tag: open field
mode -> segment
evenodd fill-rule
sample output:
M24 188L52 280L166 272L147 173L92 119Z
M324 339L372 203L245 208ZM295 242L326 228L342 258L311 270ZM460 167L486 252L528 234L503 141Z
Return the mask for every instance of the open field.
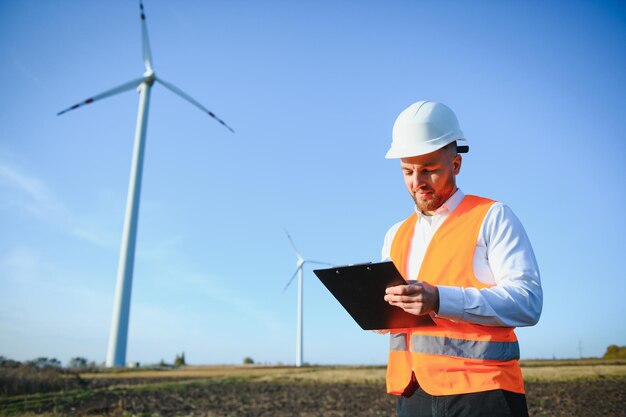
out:
M315 366L302 368L251 366L194 366L168 370L130 370L112 371L104 370L80 374L78 382L62 391L5 396L0 396L0 414L18 416L49 416L72 415L112 416L206 416L217 417L242 416L394 416L395 398L385 393L384 378L384 367ZM626 416L626 361L529 361L523 363L530 414L537 417L594 416Z
M362 366L358 367L336 366L317 366L300 368L272 366L249 366L188 366L180 369L152 370L125 369L118 371L108 371L79 374L84 379L131 379L180 378L188 379L193 378L244 378L248 380L275 381L304 381L309 380L319 382L347 382L366 383L384 381L385 375L385 366ZM626 377L626 360L582 359L584 360L531 360L521 361L522 370L526 381L546 382L551 381L567 381L573 379L588 379L612 377Z

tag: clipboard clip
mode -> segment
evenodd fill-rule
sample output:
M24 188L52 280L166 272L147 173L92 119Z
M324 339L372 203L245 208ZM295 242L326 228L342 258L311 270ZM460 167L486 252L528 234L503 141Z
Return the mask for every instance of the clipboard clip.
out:
M336 266L333 268L336 268L335 273L337 274L341 274L340 268L352 267L365 266L366 266L366 270L371 270L371 268L372 267L368 266L372 264L372 262L363 262L365 263L349 264Z

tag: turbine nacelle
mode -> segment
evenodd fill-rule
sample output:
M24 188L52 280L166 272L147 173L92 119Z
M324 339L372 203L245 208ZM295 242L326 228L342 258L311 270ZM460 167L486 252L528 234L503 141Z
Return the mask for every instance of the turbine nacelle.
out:
M323 265L332 266L332 264L325 262L313 260L307 260L302 257L298 251L289 233L285 230L286 235L296 255L297 260L296 265L297 263L297 269L290 278L282 291L285 292L288 287L289 287L297 275L299 271L301 271L306 263L318 264Z
M148 69L144 72L143 77L144 75L144 81L150 83L148 84L152 85L156 79L156 76L154 70L150 69Z

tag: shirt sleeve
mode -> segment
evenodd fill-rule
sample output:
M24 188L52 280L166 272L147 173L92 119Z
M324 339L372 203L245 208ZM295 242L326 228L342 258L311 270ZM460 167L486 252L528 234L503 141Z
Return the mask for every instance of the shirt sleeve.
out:
M391 249L391 245L394 237L397 231L403 222L401 221L396 223L388 229L385 236L381 252L381 261L383 262L391 260L391 254L390 256Z
M500 203L495 203L489 211L482 226L479 239L483 239L487 249L488 262L493 274L495 282L494 286L482 289L447 286L438 286L440 305L437 317L490 326L501 326L508 327L531 326L538 322L542 308L542 291L539 270L530 241L521 223L510 208Z

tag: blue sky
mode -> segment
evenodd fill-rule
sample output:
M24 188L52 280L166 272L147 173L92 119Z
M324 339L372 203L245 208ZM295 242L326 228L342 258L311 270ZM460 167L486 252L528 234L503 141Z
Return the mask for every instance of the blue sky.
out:
M626 222L621 210L625 203L626 148L623 124L626 107L626 8L622 2L280 1L171 2L146 0L145 6L156 74L184 90L234 127L234 134L157 84L152 91L144 171L127 358L144 363L171 361L182 350L192 364L240 363L246 355L260 362L295 362L296 285L281 293L297 262L283 230L287 228L304 256L339 264L378 260L385 230L413 210L396 161L384 160L396 114L416 100L427 99L444 102L455 110L471 147L457 182L464 192L494 198L510 205L522 221L532 241L541 270L545 295L543 316L537 326L518 330L523 358L600 356L609 344L626 345L626 286L621 263L626 253ZM105 361L138 102L134 90L58 117L57 111L143 74L138 6L133 0L40 2L23 0L0 3L0 355L22 360L44 355L66 361L75 356ZM304 360L311 363L385 364L388 338L360 330L310 271L305 269Z

